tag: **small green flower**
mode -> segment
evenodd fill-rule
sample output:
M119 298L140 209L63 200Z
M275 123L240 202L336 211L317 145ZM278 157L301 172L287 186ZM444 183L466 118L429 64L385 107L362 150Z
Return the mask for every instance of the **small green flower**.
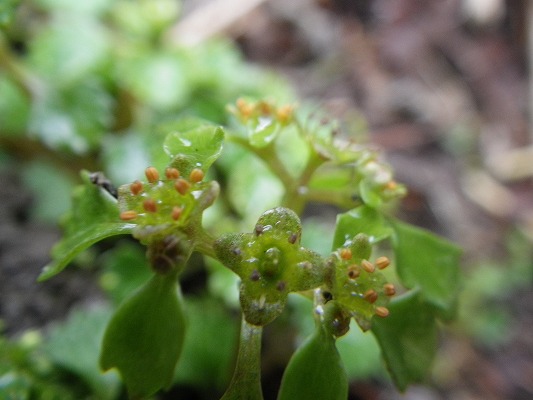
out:
M182 177L179 171L173 167L166 168L164 178L160 180L160 175L156 168L148 167L145 172L147 182L135 181L119 188L118 197L120 211L120 218L133 224L133 236L149 247L147 254L152 268L156 273L165 274L175 272L183 267L193 250L196 237L196 232L201 225L201 219L203 211L212 204L218 194L219 188L216 182L203 182L204 173L200 168L192 169L187 178Z
M325 269L321 258L318 254L300 246L301 230L301 223L297 215L289 209L279 207L267 211L259 218L253 233L229 234L223 236L215 242L215 250L220 260L241 278L240 293L240 300L245 318L251 324L262 326L270 322L280 315L286 303L288 293L307 290L317 287L323 282Z
M332 272L332 278L329 282L331 292L333 299L343 312L353 317L363 330L368 330L371 325L371 320L373 316L385 317L390 313L386 307L390 297L395 294L395 286L388 282L380 271L390 264L388 257L378 257L373 263L369 261L371 249L367 236L363 234L358 234L353 239L346 242L343 247L336 250L329 259L328 264Z

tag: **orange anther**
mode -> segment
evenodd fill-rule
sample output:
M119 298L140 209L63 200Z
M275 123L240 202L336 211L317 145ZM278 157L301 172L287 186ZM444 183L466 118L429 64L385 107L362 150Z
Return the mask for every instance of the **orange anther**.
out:
M375 312L376 315L383 318L388 316L389 314L389 310L385 307L376 307Z
M394 285L390 283L388 283L383 286L384 292L386 296L392 296L396 294L396 291Z
M370 261L366 260L362 260L361 265L366 272L371 273L375 271L375 267Z
M395 190L398 186L397 182L393 180L390 180L385 186L386 189L391 190Z
M137 212L132 210L127 210L129 211L124 211L120 213L120 219L124 220L125 221L129 221L134 219L138 216Z
M340 255L341 259L346 260L348 260L352 258L352 251L348 248L342 248L340 251Z
M190 187L190 183L184 179L182 178L180 178L176 180L174 185L176 190L182 195L185 195L189 189Z
M178 220L180 217L183 211L183 209L182 207L174 206L171 213L171 216L173 220Z
M143 207L145 211L149 212L154 213L157 211L157 206L156 202L152 199L146 199L143 203Z
M130 184L130 190L133 195L137 195L143 191L143 183L137 180Z
M294 108L292 105L284 105L278 109L276 115L279 122L284 123L288 123L292 119Z
M383 257L378 257L375 262L376 266L381 270L384 269L390 265L390 261L388 257L382 256Z
M366 301L373 304L378 298L378 294L375 290L371 289L370 289L366 291L363 296L364 297Z
M351 279L355 279L359 277L360 275L360 269L356 264L349 266L347 270L348 277Z
M153 183L157 182L159 179L159 173L155 167L147 167L145 171L146 179L147 177L148 182Z
M189 179L192 183L197 183L203 180L204 176L204 172L200 169L196 168L192 170L190 174Z
M168 179L176 179L180 177L180 172L176 168L168 167L165 170L165 175L167 178Z

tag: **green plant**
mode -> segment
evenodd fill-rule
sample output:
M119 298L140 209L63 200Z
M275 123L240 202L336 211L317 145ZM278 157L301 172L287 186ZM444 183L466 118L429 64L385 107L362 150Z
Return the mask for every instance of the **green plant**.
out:
M348 385L335 342L349 331L352 318L365 331L370 330L377 339L392 378L400 390L427 377L437 346L437 321L453 318L459 282L459 248L423 230L398 221L388 214L392 204L406 192L374 150L353 141L353 137L319 116L297 111L290 105L279 106L271 101L240 99L228 109L233 116L230 126L225 128L201 119L189 117L163 123L154 129L163 140L162 147L168 159L167 168L146 167L144 179L120 186L117 191L101 173L82 172L83 184L74 191L72 208L64 221L65 235L52 251L53 261L43 269L40 280L49 279L63 270L78 254L100 240L117 235L131 235L146 247L146 258L151 274L138 289L120 304L106 327L99 363L103 369L117 368L132 398L145 398L172 385L175 368L188 368L178 362L187 336L186 306L180 292L179 278L189 266L192 253L200 253L218 270L225 267L239 277L239 300L242 311L241 332L235 371L223 399L262 399L260 376L261 338L263 327L283 315L289 296L302 296L312 302L315 330L289 362L278 397L282 400L313 389L324 398L346 398ZM328 204L347 211L338 214L334 234L321 240L331 242L329 255L302 245L302 214L309 203ZM392 252L397 278L390 267L390 258L373 252Z

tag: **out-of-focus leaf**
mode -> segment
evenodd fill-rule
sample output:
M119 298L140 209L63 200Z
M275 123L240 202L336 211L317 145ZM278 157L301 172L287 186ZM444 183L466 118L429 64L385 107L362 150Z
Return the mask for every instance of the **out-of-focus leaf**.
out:
M115 399L121 384L116 374L102 374L98 364L98 356L105 327L111 316L111 310L103 308L92 310L80 310L72 312L66 322L56 326L48 333L44 348L53 362L79 376L90 386L100 400Z
M280 128L279 124L271 118L267 118L259 117L256 125L249 127L249 140L250 144L254 147L261 148L266 146L272 142L277 136L279 132Z
M428 376L431 371L431 364L436 353L438 341L436 324L433 307L425 302L419 292L411 292L393 300L388 306L390 313L388 317L384 318L373 317L372 330L380 345L386 364L396 386L403 391L410 384L423 382Z
M375 208L379 208L383 203L383 199L379 193L379 188L376 188L373 183L365 179L359 183L359 192L362 199L365 204L371 207Z
M34 201L31 210L32 217L38 220L53 224L57 223L62 215L69 210L71 203L70 193L72 192L73 182L64 175L62 171L50 164L37 161L23 167L22 174L25 185L32 191Z
M398 275L406 288L418 288L422 297L441 311L443 317L448 318L452 316L455 310L459 287L459 266L461 251L456 245L425 230L395 220L392 224L394 229L393 244Z
M122 304L115 313L105 331L100 359L100 366L105 370L117 368L132 398L146 398L161 389L167 388L171 385L175 367L182 349L185 331L185 323L181 298L178 294L175 278L171 276L154 275L145 285Z
M5 0L0 3L0 28L4 28L10 25L13 20L15 16L16 9L19 4L22 0Z
M131 242L126 241L120 243L112 249L105 253L102 260L103 268L103 272L100 278L100 284L103 288L116 304L120 303L151 277L152 273L146 259L145 252L143 248Z
M102 12L108 8L112 2L108 0L80 0L76 1L66 0L35 0L35 3L44 8L51 11L65 11L65 10L77 12L85 14L98 14Z
M100 146L102 135L107 131L112 120L112 100L100 82L94 81L87 81L60 91L50 91L35 103L31 113L29 131L53 149L67 148L76 153L83 153L96 146Z
M149 39L155 35L177 19L180 9L181 3L173 0L141 0L133 2L126 0L113 1L114 4L112 16L124 31L144 39Z
M140 56L130 57L123 57L117 66L117 79L125 86L127 90L134 94L138 101L148 105L158 110L167 111L173 108L184 105L185 101L189 96L189 86L184 77L182 61L177 54L155 53L149 52Z
M89 173L82 170L83 185L77 187L74 192L72 209L66 216L64 221L65 227L65 233L61 241L56 244L52 250L52 261L44 268L39 277L40 281L48 279L63 270L75 256L93 244L110 236L131 233L134 225L122 222L119 218L118 206L116 200L102 189L90 182Z
M101 66L108 55L110 41L105 27L97 20L83 13L73 13L68 12L53 14L49 22L45 27L33 40L30 45L29 62L30 66L50 83L55 86L62 86L72 84Z
M175 382L191 385L200 388L208 388L215 391L222 392L227 385L231 376L232 367L237 346L239 321L230 317L228 310L223 307L221 303L216 300L206 298L198 299L187 298L186 305L187 335L185 339L183 352L180 358L180 362L175 374Z
M116 186L133 181L143 175L146 168L152 165L162 171L162 166L152 163L143 134L137 130L118 135L106 135L103 140L102 153L106 174ZM162 152L161 140L159 145L161 153ZM168 164L168 158L165 154L166 164Z
M30 109L28 98L24 96L24 93L7 77L0 75L0 136L9 135L20 135L25 133Z
M366 234L371 244L376 243L389 237L392 233L392 229L381 213L367 206L360 206L337 216L337 221L332 250L336 249L343 246L346 241L351 239L356 235L360 233Z
M383 371L380 348L374 336L368 332L364 332L356 326L354 321L348 333L337 340L336 345L346 370L349 380L363 380L379 374Z
M262 162L249 154L246 155L237 160L231 174L228 179L227 193L232 204L236 211L242 216L248 218L242 223L250 225L254 224L257 218L265 211L280 204L284 191L283 186L279 180L272 174Z

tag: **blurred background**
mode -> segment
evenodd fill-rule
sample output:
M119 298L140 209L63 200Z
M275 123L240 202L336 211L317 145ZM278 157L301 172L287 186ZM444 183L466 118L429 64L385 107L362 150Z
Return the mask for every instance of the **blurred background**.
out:
M153 124L179 114L193 114L226 124L225 104L245 95L311 103L320 107L381 150L409 191L397 210L402 219L451 239L464 249L463 266L464 280L458 319L443 329L441 346L430 381L399 395L385 376L378 353L349 353L346 357L360 357L349 365L351 399L533 399L533 200L533 157L529 74L533 29L533 8L527 0L381 0L367 1L345 0L93 0L1 0L0 9L0 313L4 335L0 344L0 386L14 383L21 393L39 392L38 398L119 398L122 394L111 374L104 383L96 373L60 351L60 346L73 338L77 320L93 318L94 326L101 326L108 316L93 306L104 302L104 292L118 293L109 271L117 272L143 251L126 241L105 243L53 280L40 284L34 282L60 235L59 221L70 205L70 192L79 181L79 169L102 170L118 185L140 177L161 141L152 131ZM287 356L276 344L283 336L275 325L265 343L264 372L267 398L273 398ZM218 370L203 376L178 376L179 387L168 396L181 394L186 398L211 398L197 388L208 378L226 382ZM193 296L199 290L198 277L184 277ZM63 387L76 379L82 380L75 389ZM85 343L95 339L88 331ZM373 348L360 339L360 347ZM83 309L97 310L83 315Z

